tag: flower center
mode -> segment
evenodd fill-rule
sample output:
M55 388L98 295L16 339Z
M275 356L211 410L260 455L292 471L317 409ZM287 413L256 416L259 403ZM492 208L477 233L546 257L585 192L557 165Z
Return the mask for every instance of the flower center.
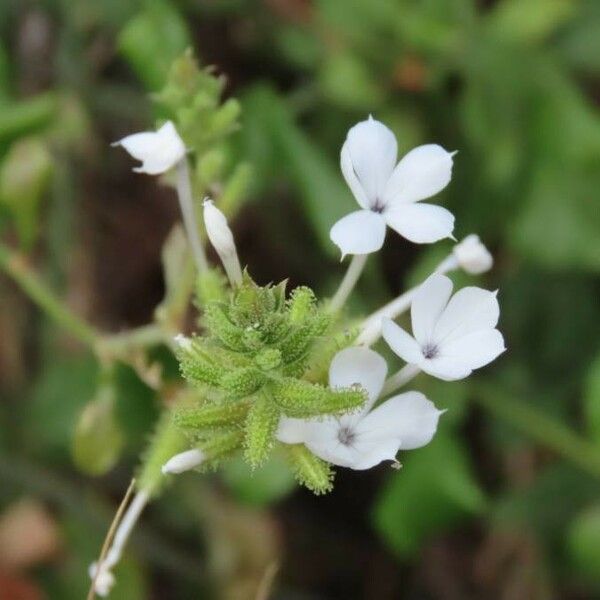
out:
M429 343L422 348L422 351L424 358L428 359L432 359L436 357L438 355L439 351L438 347L435 344Z
M346 446L351 446L354 442L356 438L356 435L354 431L348 427L344 427L339 430L338 434L338 438L339 442Z
M374 203L371 208L372 211L376 213L381 214L384 212L385 208L385 204L380 198L376 198L375 202Z

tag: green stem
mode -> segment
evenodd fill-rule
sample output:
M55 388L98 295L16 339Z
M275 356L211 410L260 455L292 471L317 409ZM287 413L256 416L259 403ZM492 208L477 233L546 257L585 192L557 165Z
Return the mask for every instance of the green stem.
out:
M510 424L541 444L553 450L558 454L576 464L579 468L595 477L600 478L600 449L592 443L550 417L524 402L513 400L511 396L499 390L493 385L477 382L473 400L486 410Z
M70 309L51 291L47 287L35 272L29 268L23 256L0 243L0 269L14 280L34 303L59 325L80 341L94 350L99 339L99 335L93 327L72 313Z

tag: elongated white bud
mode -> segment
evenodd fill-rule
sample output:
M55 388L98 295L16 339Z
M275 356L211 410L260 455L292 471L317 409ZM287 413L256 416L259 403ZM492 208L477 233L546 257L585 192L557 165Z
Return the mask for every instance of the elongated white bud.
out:
M211 243L217 252L222 262L228 277L233 286L237 286L241 284L242 280L242 273L232 232L228 225L226 217L214 204L208 197L204 202L204 220L208 237Z
M161 469L163 474L178 474L194 468L200 465L204 459L204 454L198 449L193 449L175 455L164 464Z
M465 238L453 248L453 253L462 269L468 273L474 275L483 273L491 269L493 262L493 257L481 241L478 235L472 234Z

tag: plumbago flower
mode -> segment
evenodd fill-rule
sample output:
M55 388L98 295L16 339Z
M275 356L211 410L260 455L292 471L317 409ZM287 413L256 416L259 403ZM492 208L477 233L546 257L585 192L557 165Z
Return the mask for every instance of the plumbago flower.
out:
M441 207L419 202L436 194L446 187L451 178L453 154L434 144L422 145L412 150L397 164L397 142L392 132L380 122L371 117L350 129L341 151L341 168L345 179L361 209L344 217L333 226L330 232L331 240L339 247L343 254L368 254L378 250L383 246L387 225L414 243L431 243L453 235L454 217L449 211Z
M114 146L121 146L134 158L141 161L142 165L133 169L134 172L156 175L164 173L176 165L186 155L186 148L172 121L168 121L155 132L143 132L130 135L112 144Z
M329 373L329 384L332 389L360 386L367 392L368 400L360 411L346 413L341 416L307 420L288 418L281 419L277 434L279 441L289 444L303 443L317 456L333 464L357 470L369 469L386 460L394 461L398 451L419 448L430 442L436 432L439 417L442 413L422 393L411 391L392 397L373 409L373 407L382 390L387 372L386 362L379 354L367 348L351 347L339 352L331 363Z
M450 279L444 275L434 274L423 283L415 294L411 306L413 337L392 321L388 319L383 322L383 336L394 352L408 363L435 377L449 381L465 378L473 371L491 362L505 350L503 335L495 328L499 317L497 294L477 287L467 287L460 290L451 298L453 285Z

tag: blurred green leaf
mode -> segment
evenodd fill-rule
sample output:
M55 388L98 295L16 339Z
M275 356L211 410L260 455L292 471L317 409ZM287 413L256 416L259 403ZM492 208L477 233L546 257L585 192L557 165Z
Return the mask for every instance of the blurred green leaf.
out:
M5 206L10 212L14 220L21 244L27 250L31 248L38 234L40 209L42 199L49 186L53 169L53 162L44 142L39 137L27 137L14 142L0 166L0 204Z
M351 54L346 52L332 55L322 62L319 74L320 86L327 99L346 109L374 112L384 101L384 91L381 84L367 64Z
M45 457L61 455L66 458L71 442L73 430L80 412L87 400L94 395L97 378L97 364L91 356L82 356L71 358L62 358L54 353L54 360L46 364L33 387L31 400L27 405L27 423L31 444L36 450L43 450Z
M252 471L241 458L234 459L224 464L221 473L222 478L238 500L243 503L254 506L261 506L273 503L281 499L291 492L296 486L294 475L285 461L279 455L274 455L261 467Z
M459 440L447 432L439 431L433 441L427 446L401 458L404 465L400 472L390 477L387 484L381 491L374 508L373 519L377 531L393 550L402 558L408 558L415 555L425 541L454 527L467 517L481 512L485 505L485 498L472 473L466 450Z
M116 391L113 382L109 381L101 384L94 398L84 408L79 417L73 437L72 454L74 462L81 471L91 475L102 475L111 469L119 459L124 442L124 437L115 416Z
M528 43L540 42L550 35L559 27L569 20L575 13L577 4L569 0L502 0L496 4L493 11L488 16L488 26L494 34L505 39Z
M49 124L56 115L57 105L57 95L53 92L45 92L33 97L2 106L0 113L0 142L5 142L10 141L20 136L40 130Z
M585 579L600 584L600 505L596 504L579 513L570 524L567 531L566 542L571 561L577 571L583 575Z
M587 430L591 438L600 445L600 353L592 363L588 370L584 388L583 405Z
M597 273L600 269L600 198L597 192L600 181L599 177L590 173L571 173L567 170L551 167L539 171L534 178L528 201L512 227L511 245L527 259L546 268L561 269L589 270Z
M190 37L185 21L172 2L168 2L161 0L153 0L146 3L143 10L127 23L119 36L119 49L136 74L148 89L152 91L158 91L165 83L172 63L191 43Z

